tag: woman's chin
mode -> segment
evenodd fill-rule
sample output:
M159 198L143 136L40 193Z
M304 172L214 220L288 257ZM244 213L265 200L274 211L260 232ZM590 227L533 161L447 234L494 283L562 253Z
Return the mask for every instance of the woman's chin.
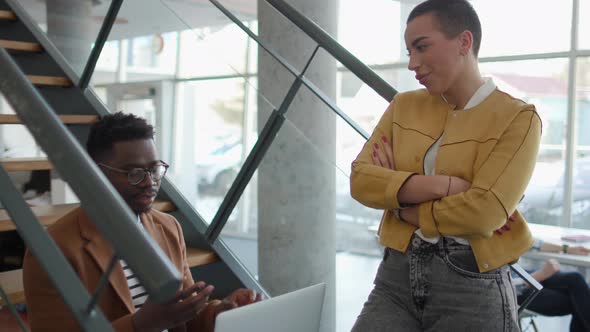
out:
M424 87L426 88L430 95L437 96L442 94L442 93L441 89L437 89L436 87L429 85L425 85Z

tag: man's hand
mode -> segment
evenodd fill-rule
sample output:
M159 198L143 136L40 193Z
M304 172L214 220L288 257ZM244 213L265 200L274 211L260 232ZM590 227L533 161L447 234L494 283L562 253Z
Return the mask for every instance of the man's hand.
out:
M568 247L567 252L567 254L580 255L589 255L590 253L590 249L586 248L582 246L575 246L571 247Z
M199 312L198 317L198 321L199 331L206 332L212 332L214 331L216 316L225 311L233 309L237 307L236 303L225 300L223 301L215 299L208 302L205 308Z
M254 291L249 289L238 289L225 299L223 300L211 300L204 309L200 311L198 316L200 331L207 332L213 332L217 315L225 311L233 309L241 306L250 304L262 300L262 294L258 294Z
M178 291L174 299L164 304L159 304L148 299L143 305L132 317L133 324L136 331L148 332L155 331L161 331L184 323L196 317L197 313L205 307L209 296L212 292L214 287L210 285L207 286L204 282L197 282L190 287Z
M381 145L377 143L374 143L373 147L372 160L374 165L394 170L395 166L393 156L393 148L391 144L385 136L381 136Z
M555 274L556 273L560 271L560 265L558 261L554 259L550 259L546 261L541 269L533 274L533 276L537 281L541 282L549 278Z
M226 300L235 303L239 307L253 303L261 301L263 298L262 294L258 293L257 295L256 291L249 289L245 289L241 288L243 289L238 289L226 298Z

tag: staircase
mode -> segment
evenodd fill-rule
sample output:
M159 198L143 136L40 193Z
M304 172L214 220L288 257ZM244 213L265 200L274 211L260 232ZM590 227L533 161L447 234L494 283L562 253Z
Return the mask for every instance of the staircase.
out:
M67 128L84 145L89 127L99 116L109 113L106 108L90 90L78 86L79 78L69 66L67 62L17 2L0 0L0 46L10 53L22 72L33 85ZM158 210L172 214L178 219L185 233L189 265L196 279L215 284L216 290L214 297L223 297L231 290L241 287L249 287L264 293L263 289L257 282L240 264L223 243L217 242L213 248L204 235L208 226L177 189L164 178L158 200L153 206ZM0 286L8 294L8 300L14 304L26 304L23 291L21 268L0 272ZM54 166L48 158L8 158L0 160L0 164L6 172L45 170L54 170ZM42 226L49 226L61 217L79 206L79 204L62 204L32 207L32 211ZM17 234L15 222L11 219L6 210L0 210L0 235L12 233ZM2 114L0 118L0 125L18 125L23 124L18 115L10 115ZM7 304L6 299L0 299L0 307Z

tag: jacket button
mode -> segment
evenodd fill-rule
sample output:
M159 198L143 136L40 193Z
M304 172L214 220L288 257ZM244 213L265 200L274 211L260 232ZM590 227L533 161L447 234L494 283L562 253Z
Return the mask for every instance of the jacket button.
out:
M441 175L445 175L448 173L444 170L442 170L438 173Z
M483 267L487 269L489 266L486 262L485 264L484 262Z

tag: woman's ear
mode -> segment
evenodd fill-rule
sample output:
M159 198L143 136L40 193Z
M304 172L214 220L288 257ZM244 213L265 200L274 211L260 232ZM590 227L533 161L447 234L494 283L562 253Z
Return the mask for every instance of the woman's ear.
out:
M464 31L460 33L458 37L459 47L459 51L460 55L464 56L471 52L473 45L473 34L468 30L464 30Z

